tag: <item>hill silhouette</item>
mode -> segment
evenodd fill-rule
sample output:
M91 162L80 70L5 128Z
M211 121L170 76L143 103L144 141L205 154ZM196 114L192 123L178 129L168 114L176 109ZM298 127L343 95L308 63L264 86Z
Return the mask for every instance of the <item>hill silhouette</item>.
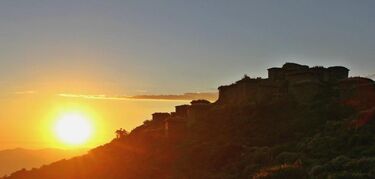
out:
M66 150L51 148L41 149L35 150L19 148L14 149L0 150L0 176L3 176L24 168L28 169L41 167L42 165L66 158L69 158L85 154L88 149L76 149Z
M176 106L176 111L171 113L153 113L153 120L146 120L144 124L104 145L91 150L88 154L68 160L63 160L32 170L21 170L10 175L5 179L43 179L52 178L56 179L136 178L375 178L375 83L370 79L358 77L348 77L348 70L344 67L311 67L287 62L282 68L269 68L269 78L265 79L245 77L233 84L219 87L219 99L214 104L204 100L195 100L189 105Z

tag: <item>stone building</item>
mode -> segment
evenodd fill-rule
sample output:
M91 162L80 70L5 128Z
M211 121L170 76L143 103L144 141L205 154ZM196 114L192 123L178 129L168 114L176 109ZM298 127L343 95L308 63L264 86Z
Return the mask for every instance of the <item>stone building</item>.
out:
M277 67L269 68L268 71L268 79L275 80L286 80L291 82L306 81L311 81L330 82L344 79L348 78L349 69L346 68L341 66L335 66L326 68L322 67L313 67L311 68L305 65L302 65L294 63L285 63L281 68Z
M155 121L160 121L164 120L169 117L170 117L170 114L168 113L156 112L158 113L153 113L152 116L152 120Z
M192 103L192 105L190 105L187 111L187 113L188 125L189 125L193 124L196 120L196 119L205 115L207 111L211 108L211 103Z
M236 104L247 103L245 104L253 103L257 104L262 103L268 103L281 98L293 98L298 100L298 102L307 102L320 92L321 87L325 84L330 83L335 83L341 80L348 79L349 69L341 66L335 66L326 68L324 67L311 67L294 63L286 63L281 67L268 68L268 79L254 78L250 78L246 76L242 79L233 84L219 87L219 100L215 103L222 104Z
M350 70L346 68L341 66L332 66L334 67L330 67L327 69L329 74L328 73L329 79L330 80L340 80L348 78L349 71Z
M283 69L278 67L272 67L274 68L269 68L268 71L268 78L272 80L280 80L284 79L284 76Z
M187 112L190 105L178 105L180 106L175 106L175 111L174 115L176 116L185 117L187 116Z

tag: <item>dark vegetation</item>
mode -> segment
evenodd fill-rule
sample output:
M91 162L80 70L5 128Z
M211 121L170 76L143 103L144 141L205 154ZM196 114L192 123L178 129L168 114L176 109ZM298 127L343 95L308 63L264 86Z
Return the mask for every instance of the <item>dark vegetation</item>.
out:
M260 179L287 178L375 178L375 87L373 81L359 78L343 80L346 82L325 83L319 93L308 103L299 103L291 97L264 103L233 104L217 103L211 104L204 100L192 102L192 110L194 105L206 106L192 116L189 112L186 118L173 113L167 120L149 120L129 133L115 139L107 144L91 150L89 154L71 159L56 162L31 171L22 170L12 174L8 179L35 178L39 179L50 178L78 179L85 178L91 179L102 178L252 178ZM343 87L339 87L341 83L350 84Z

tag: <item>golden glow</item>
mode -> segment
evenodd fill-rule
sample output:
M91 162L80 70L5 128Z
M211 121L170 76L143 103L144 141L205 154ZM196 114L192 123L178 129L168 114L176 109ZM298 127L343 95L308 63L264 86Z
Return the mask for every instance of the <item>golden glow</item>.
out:
M186 102L178 101L134 100L96 100L85 98L71 98L59 96L60 92L35 90L35 92L24 92L28 94L12 94L14 98L0 98L0 119L12 119L0 121L0 150L10 148L22 147L35 149L46 148L59 148L63 149L78 148L93 148L111 141L115 136L114 131L120 128L123 128L129 131L141 124L144 120L149 118L152 113L156 111L174 111L174 106L183 104ZM65 139L65 132L61 132L62 134L58 135L57 128L59 121L70 114L75 114L82 117L90 127L89 137L84 141L79 142L75 139ZM60 131L69 131L69 129L63 129ZM94 91L93 94L102 93Z
M88 141L88 140L91 136L93 131L93 127L92 124L87 117L80 113L66 113L59 117L56 123L55 128L55 132L58 138L63 142L70 145L79 145L84 143Z

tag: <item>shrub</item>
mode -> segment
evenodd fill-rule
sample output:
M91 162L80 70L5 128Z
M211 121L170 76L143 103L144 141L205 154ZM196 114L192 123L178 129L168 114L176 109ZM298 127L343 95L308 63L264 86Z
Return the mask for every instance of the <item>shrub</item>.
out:
M279 154L276 158L277 161L281 163L292 163L296 161L296 160L300 158L300 154L299 153L287 152L283 152Z
M293 178L304 179L308 178L308 174L307 173L300 165L296 164L290 165L284 164L282 165L273 167L265 169L263 169L256 173L253 177L253 179L278 179Z

